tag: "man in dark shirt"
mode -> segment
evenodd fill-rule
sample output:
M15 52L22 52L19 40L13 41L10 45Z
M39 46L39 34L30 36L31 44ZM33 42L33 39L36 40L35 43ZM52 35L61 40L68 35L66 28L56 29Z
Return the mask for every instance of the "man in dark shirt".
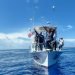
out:
M45 39L44 41L44 36L42 35L42 31L39 35L39 49L42 50L43 50L44 43Z

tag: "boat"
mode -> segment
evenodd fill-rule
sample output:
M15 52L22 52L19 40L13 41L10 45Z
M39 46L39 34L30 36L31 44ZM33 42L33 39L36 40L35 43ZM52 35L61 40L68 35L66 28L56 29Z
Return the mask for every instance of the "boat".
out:
M54 37L53 37L53 41L55 41L56 42L57 38L56 37L57 37L57 27L53 27L52 26L50 27L50 26L39 26L39 27L34 27L34 32L33 32L34 34L33 35L37 35L40 34L42 32L42 34L45 38L44 38L45 39L44 41L44 44L43 43L40 43L38 42L36 43L35 41L32 40L32 45L31 45L31 54L32 54L33 59L36 64L40 65L40 66L49 67L55 64L55 63L58 62L58 59L61 53L63 52L61 50L59 50L59 48L57 46L54 45L53 47L46 47L46 41L48 40L46 39L48 35L48 33L51 33L50 31L51 31L51 29L54 30L54 33L53 33L54 35L53 35ZM40 47L39 45L41 45L42 44L42 50L39 48ZM37 44L37 48L35 47L36 45ZM50 43L50 45L53 45ZM35 33L37 33L35 34ZM53 32L53 31L52 31ZM37 43L38 43L38 44ZM57 43L56 43L57 44Z
M34 62L38 64L39 65L44 66L42 67L47 67L47 68L53 65L57 62L58 58L61 53L60 51L50 51L52 52L46 51L42 51L44 52L33 52L32 55L33 53L33 58Z

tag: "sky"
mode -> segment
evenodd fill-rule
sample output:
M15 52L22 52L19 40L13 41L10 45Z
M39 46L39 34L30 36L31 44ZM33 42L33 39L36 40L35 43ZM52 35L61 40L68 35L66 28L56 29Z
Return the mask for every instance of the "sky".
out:
M57 31L58 35L57 36L58 38L63 37L65 41L65 46L68 47L75 47L75 0L0 0L0 49L15 49L24 48L28 48L31 40L27 37L27 35L29 31L29 29L35 26L42 25L47 25L47 23L51 23L53 26L57 26Z

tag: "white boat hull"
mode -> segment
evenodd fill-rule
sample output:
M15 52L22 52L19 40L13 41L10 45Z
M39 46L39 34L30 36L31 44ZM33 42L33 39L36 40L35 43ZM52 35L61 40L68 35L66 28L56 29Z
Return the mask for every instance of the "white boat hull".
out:
M32 52L33 58L33 59L35 62L36 63L39 65L47 67L51 66L56 63L58 58L61 53L61 51L41 51L39 52Z

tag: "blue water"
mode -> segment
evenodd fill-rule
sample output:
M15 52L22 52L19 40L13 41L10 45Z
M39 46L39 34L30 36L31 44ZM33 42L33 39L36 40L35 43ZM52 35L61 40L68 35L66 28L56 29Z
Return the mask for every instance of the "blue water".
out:
M63 52L59 58L58 63L56 63L56 64L52 66L48 69L47 68L36 65L32 60L32 57L30 53L30 50L26 50L22 49L18 50L20 49L8 50L0 50L0 75L75 75L75 48L65 48L63 51Z

